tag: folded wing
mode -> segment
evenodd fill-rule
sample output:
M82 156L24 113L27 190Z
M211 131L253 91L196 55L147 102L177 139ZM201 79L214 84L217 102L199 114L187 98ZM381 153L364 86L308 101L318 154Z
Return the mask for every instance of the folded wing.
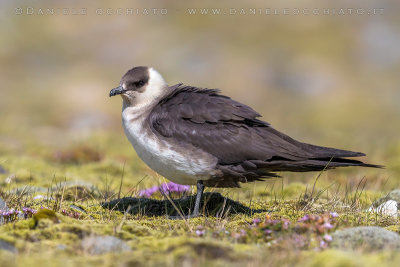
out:
M362 153L312 145L299 142L274 129L266 122L259 120L260 115L250 107L219 94L219 90L213 89L202 89L190 86L176 85L171 93L166 97L154 108L149 117L149 122L154 132L166 138L172 138L192 145L216 157L220 168L233 177L236 173L239 178L235 179L241 182L255 180L259 178L277 176L270 172L283 171L312 171L343 166L356 166L379 167L375 165L365 164L357 160L346 159L342 157L357 157L366 155Z

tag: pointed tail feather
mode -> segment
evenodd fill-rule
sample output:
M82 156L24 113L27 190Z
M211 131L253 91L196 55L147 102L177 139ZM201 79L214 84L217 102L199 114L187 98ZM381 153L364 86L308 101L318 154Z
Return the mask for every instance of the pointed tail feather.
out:
M326 169L331 169L337 167L356 166L376 168L382 168L385 166L372 164L365 163L361 161L353 159L348 159L345 157L358 157L367 156L361 152L355 152L347 150L343 150L339 149L306 144L307 146L307 150L311 152L314 156L307 161L313 161L314 163L321 164L328 167Z
M341 167L354 166L366 167L375 168L384 168L384 166L380 165L371 164L365 163L361 161L352 159L340 158L314 158L316 159L311 159L311 160L320 162L329 168Z
M258 169L269 171L286 171L297 172L318 171L332 169L339 167L358 166L365 167L378 168L382 168L385 166L364 163L358 160L349 159L341 158L311 158L297 161L279 160L271 161L251 160L251 162L256 165Z

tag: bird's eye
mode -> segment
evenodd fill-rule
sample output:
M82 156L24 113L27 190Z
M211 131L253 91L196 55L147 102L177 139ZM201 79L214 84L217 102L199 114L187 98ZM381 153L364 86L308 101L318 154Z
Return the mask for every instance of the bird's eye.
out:
M139 81L134 83L136 87L141 87L146 83L143 81Z

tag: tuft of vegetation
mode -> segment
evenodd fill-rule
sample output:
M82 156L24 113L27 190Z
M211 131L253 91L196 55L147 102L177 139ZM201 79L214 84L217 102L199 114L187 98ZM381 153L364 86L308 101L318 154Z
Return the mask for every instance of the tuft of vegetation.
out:
M118 210L124 212L128 212L132 214L142 214L148 216L178 216L181 214L190 214L194 207L196 196L192 195L193 196L185 197L178 199L167 199L161 200L145 198L137 198L127 197L120 199L116 199L106 203L102 203L102 207L114 210ZM236 214L241 213L250 215L266 211L262 209L252 209L238 202L222 196L220 193L207 192L203 194L201 201L201 205L203 208L203 214L207 216L226 216L229 214Z

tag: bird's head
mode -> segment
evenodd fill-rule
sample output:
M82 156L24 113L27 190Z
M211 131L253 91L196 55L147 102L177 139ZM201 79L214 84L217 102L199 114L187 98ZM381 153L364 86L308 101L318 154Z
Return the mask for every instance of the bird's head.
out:
M140 67L135 67L128 71L122 78L119 86L111 90L109 94L110 97L117 95L121 95L125 104L129 106L145 106L151 103L160 96L162 95L168 85L160 74L154 69L149 67L139 66Z

